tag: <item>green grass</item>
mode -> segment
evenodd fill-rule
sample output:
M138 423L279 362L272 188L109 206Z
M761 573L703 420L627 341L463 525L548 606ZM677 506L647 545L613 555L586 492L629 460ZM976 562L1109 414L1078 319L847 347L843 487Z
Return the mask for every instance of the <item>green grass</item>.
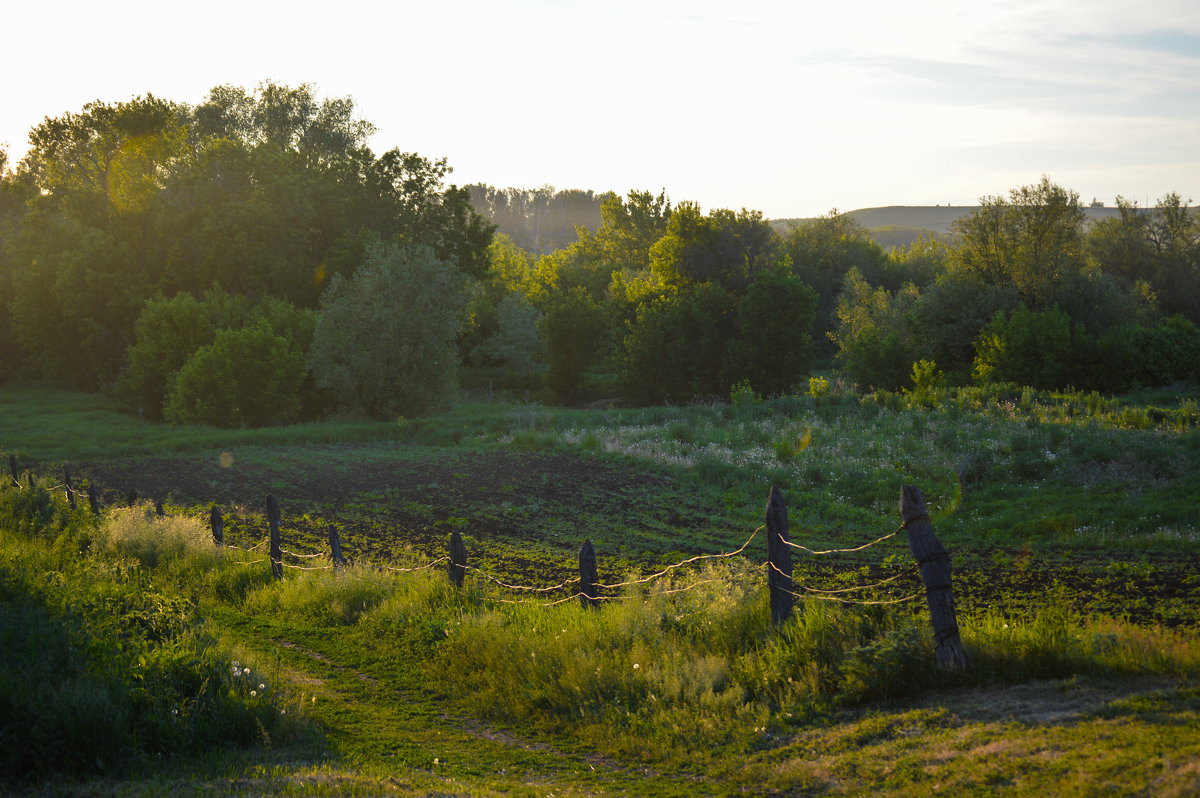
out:
M1092 397L959 391L933 410L914 397L831 395L680 408L574 411L515 404L467 404L444 416L396 423L352 421L253 432L161 427L122 416L104 401L45 387L0 390L0 445L45 476L39 489L0 488L4 593L0 630L39 630L3 651L0 687L21 699L27 726L64 730L31 738L53 753L37 766L49 780L19 782L19 791L46 794L379 794L561 795L924 794L933 787L958 794L1189 793L1200 788L1200 652L1196 525L1200 447L1185 395L1146 397L1134 408ZM174 517L158 521L141 509L108 511L99 523L48 491L62 462L111 477L177 469L197 474L196 491L233 491L223 474L251 479L246 496L273 490L285 497L285 549L319 553L326 523L337 523L359 561L415 566L436 556L451 528L465 532L477 566L506 580L544 585L568 577L582 536L598 542L604 582L642 574L695 553L731 550L760 522L766 483L780 484L789 499L794 539L815 548L863 543L896 528L899 485L918 484L929 498L935 527L952 550L964 643L972 666L963 676L936 673L922 603L860 607L810 600L779 630L768 625L757 543L747 556L682 568L655 582L612 590L597 610L501 589L472 571L465 590L451 589L441 569L402 574L364 565L339 572L290 570L273 583L256 553L214 550L201 521L209 496L181 494L168 503ZM797 560L797 578L807 586L850 587L906 571L911 561L899 536L858 554ZM139 711L159 722L191 696L212 696L212 709L189 716L196 731L158 751L139 743L119 768L100 767L82 740L144 740ZM231 748L205 735L221 712L265 724ZM261 508L234 507L230 539L246 546L262 538ZM13 686L39 680L50 695L43 717ZM579 482L568 491L546 471L580 465ZM129 733L88 736L88 724L113 718ZM913 590L909 577L862 597L890 598ZM233 660L261 681L230 680ZM13 653L30 648L50 653L26 663Z

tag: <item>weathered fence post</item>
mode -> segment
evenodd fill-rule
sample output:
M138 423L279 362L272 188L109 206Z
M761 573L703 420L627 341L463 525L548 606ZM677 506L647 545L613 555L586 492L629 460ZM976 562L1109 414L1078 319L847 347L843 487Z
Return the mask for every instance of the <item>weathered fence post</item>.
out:
M342 550L338 531L334 525L328 525L328 535L333 566L335 570L345 565L346 563Z
M786 622L791 615L794 603L794 587L792 577L792 561L790 548L787 544L788 539L788 522L787 509L781 494L776 488L772 487L769 494L765 522L768 545L768 582L772 623L779 624Z
M449 557L448 572L450 580L454 585L461 588L464 582L466 569L466 549L459 529L454 529L450 537L449 544Z
M100 515L100 506L97 491L94 485L89 482L87 493L90 509L94 515Z
M127 506L131 507L135 506L138 497L137 493L135 489L129 489L126 499L127 501Z
M220 511L216 505L210 507L210 526L214 542L216 546L223 546L223 519Z
M12 483L15 487L20 488L21 485L17 468L17 461L14 453L9 455L9 466Z
M591 540L587 539L579 551L580 598L581 604L586 608L598 606L598 576L595 551Z
M68 468L64 465L63 474L65 495L69 505L72 510L76 510L76 501L75 492L71 484L71 475Z
M158 517L165 517L166 514L164 508L160 499L154 498L154 504L155 512Z
M280 533L280 511L278 501L274 495L267 495L267 513L270 532L269 553L272 574L275 579L281 580L283 576L283 569Z
M948 552L935 535L922 492L913 486L903 486L901 496L900 509L912 553L916 560L925 589L935 639L935 662L939 670L946 672L961 672L967 667L957 621L951 582L951 566Z

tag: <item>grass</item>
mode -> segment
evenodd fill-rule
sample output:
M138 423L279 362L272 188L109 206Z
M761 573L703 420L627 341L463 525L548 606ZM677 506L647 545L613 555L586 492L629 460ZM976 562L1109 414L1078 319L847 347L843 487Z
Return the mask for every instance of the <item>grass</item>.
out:
M0 489L4 586L0 630L40 630L0 651L49 651L42 660L2 659L7 699L31 701L11 686L42 679L54 695L39 721L64 731L32 737L50 753L18 791L48 794L236 793L545 795L922 794L933 788L964 794L1189 793L1200 787L1200 640L1197 636L1197 436L1186 396L1146 397L1134 408L1092 397L958 392L931 409L919 397L830 395L679 408L571 412L528 405L466 404L446 416L389 424L355 421L254 432L164 428L119 416L102 401L48 389L9 387L1 391L0 442L44 475L40 488ZM761 553L679 569L655 582L612 590L597 611L501 589L472 571L466 590L453 590L439 569L400 574L365 564L338 572L288 570L283 582L271 582L258 553L214 550L202 525L206 496L177 495L163 520L141 508L109 510L101 521L67 509L51 480L62 461L110 475L186 468L206 491L227 491L221 475L245 466L252 496L266 489L295 497L285 508L285 549L319 553L326 523L336 523L359 563L428 563L452 527L465 532L477 565L504 580L543 584L569 576L579 537L596 539L606 582L641 574L696 553L735 549L758 522L767 481L782 485L790 501L794 539L815 548L863 543L895 528L898 485L919 484L930 499L935 526L953 552L963 638L973 667L960 677L935 672L921 603L875 608L806 600L783 629L769 626L757 563ZM904 572L910 561L898 537L864 553L798 561L797 576L807 586L850 587ZM81 738L96 718L128 731L103 741L134 740L188 701L211 708L188 716L194 732L164 738L165 769L142 742L119 768L99 767ZM221 712L265 724L231 748L204 731ZM233 507L227 535L240 546L261 540L261 509ZM863 597L891 597L912 589L904 580ZM331 487L350 490L335 502L318 499ZM396 474L392 485L370 484L378 473ZM319 557L289 564L328 565Z

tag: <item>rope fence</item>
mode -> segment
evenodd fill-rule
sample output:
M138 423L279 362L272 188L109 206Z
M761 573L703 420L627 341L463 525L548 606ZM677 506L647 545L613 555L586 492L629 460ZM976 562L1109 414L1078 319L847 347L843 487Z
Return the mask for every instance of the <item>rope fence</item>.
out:
M501 605L530 604L549 608L578 599L584 607L595 607L601 602L681 594L724 579L698 578L684 585L673 584L648 592L610 593L653 584L692 564L742 557L760 534L766 532L768 559L753 570L766 573L773 623L786 622L796 601L810 599L862 606L903 604L926 597L934 630L935 656L939 669L958 672L967 666L958 631L951 584L949 555L935 536L921 491L907 485L901 489L901 523L895 530L860 545L841 548L817 549L789 540L787 509L777 489L770 489L765 524L753 530L744 543L732 551L688 557L652 573L615 582L601 582L597 576L596 555L590 539L579 551L579 575L548 586L514 584L475 566L468 565L466 547L457 528L451 535L449 554L412 568L364 562L365 567L396 573L414 573L445 565L452 584L461 588L468 570L500 590L544 595L574 589L570 595L548 601L538 598L492 598ZM792 550L818 556L859 553L896 537L904 530L916 564L903 571L871 583L837 587L815 587L797 580L793 573ZM269 561L273 578L282 580L284 571L337 571L346 565L336 527L328 526L330 552L302 553L282 548L279 503L273 496L267 496L267 516L271 535L248 547L226 543L223 538L224 523L217 506L210 507L210 524L215 545L249 555L269 546L266 557L228 560L235 565L252 566ZM919 577L925 589L898 598L859 597L915 575ZM64 479L46 489L65 490L72 508L76 505L70 474L64 468ZM16 458L9 455L11 485L22 489ZM87 496L93 513L100 514L96 487L88 481ZM305 562L328 557L329 564L309 565L285 562L284 557ZM153 500L154 509L159 516L165 515L161 501ZM32 471L25 471L30 490L35 486ZM127 500L131 507L136 500L136 493L130 490Z

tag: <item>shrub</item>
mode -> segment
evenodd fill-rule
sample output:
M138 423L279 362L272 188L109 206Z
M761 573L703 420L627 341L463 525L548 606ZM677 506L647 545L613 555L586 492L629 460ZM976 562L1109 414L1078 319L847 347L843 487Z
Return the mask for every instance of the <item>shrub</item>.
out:
M553 297L546 303L544 315L538 320L537 325L545 350L547 365L545 376L546 386L558 400L569 401L579 396L583 371L595 362L598 356L604 349L607 321L603 308L593 301L584 288L577 287Z
M324 294L309 361L318 385L331 392L340 409L381 418L425 415L448 405L457 386L458 354L455 338L463 319L466 302L462 277L455 267L439 259L429 247L377 243L368 248L363 262L349 279L335 276Z
M200 423L223 427L254 427L293 422L299 418L301 407L300 392L306 376L303 357L291 349L287 341L274 333L265 321L244 329L219 331L212 345L201 347L180 369L165 408L166 419L176 423Z
M1009 314L1000 311L981 332L976 342L975 375L979 382L1013 382L1038 388L1055 388L1065 386L1077 376L1073 366L1073 360L1083 335L1082 331L1073 330L1070 318L1058 309L1035 311L1022 304Z
M738 301L736 312L737 338L729 342L724 353L725 373L729 378L747 380L757 394L768 396L781 395L793 390L808 373L815 348L811 333L816 315L816 293L797 276L766 269L758 274Z

